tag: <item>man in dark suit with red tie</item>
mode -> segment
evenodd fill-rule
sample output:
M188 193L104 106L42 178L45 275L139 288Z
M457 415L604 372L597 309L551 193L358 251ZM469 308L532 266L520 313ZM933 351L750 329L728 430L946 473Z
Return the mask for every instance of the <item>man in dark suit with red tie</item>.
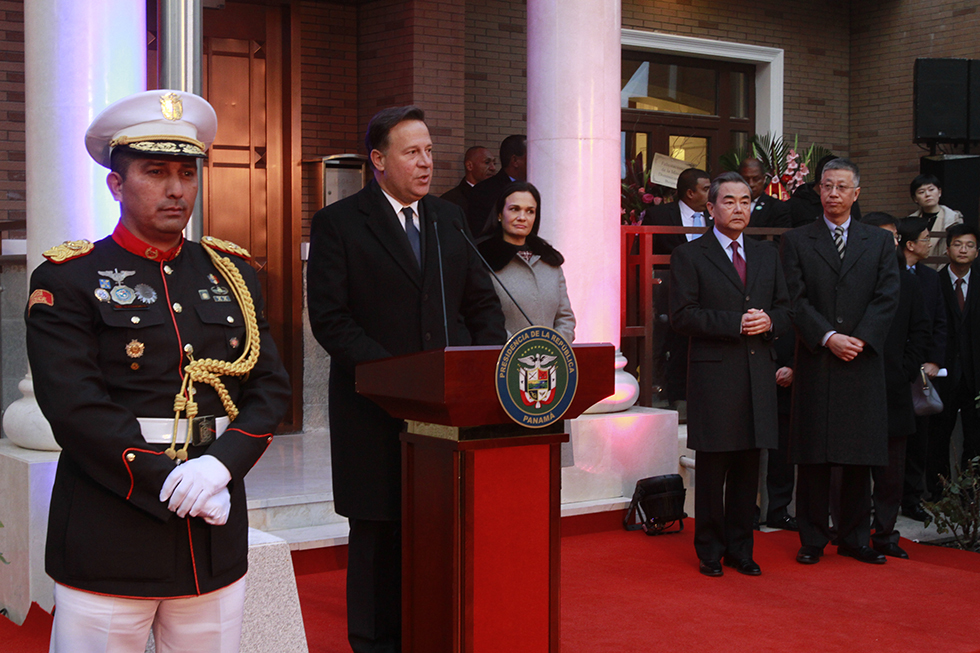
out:
M401 451L399 436L404 423L355 391L355 367L362 362L449 346L500 345L506 340L503 315L489 276L472 247L463 239L464 216L460 207L428 194L432 170L432 144L421 108L410 106L381 110L370 120L365 141L375 177L364 189L317 212L313 219L307 276L309 313L313 335L330 355L329 413L334 498L337 512L350 519L347 579L348 639L355 653L394 653L400 650L401 582Z
M761 449L778 447L775 337L791 329L789 300L778 255L773 247L743 237L742 231L749 222L750 187L737 173L728 172L711 182L707 205L714 219L714 226L697 240L676 247L671 259L670 314L673 329L690 339L688 389L688 446L697 452L697 475L695 501L695 545L702 575L722 576L722 562L745 575L761 575L761 569L753 559L753 520Z
M788 289L792 300L797 342L794 374L790 442L792 456L798 466L797 513L801 544L796 561L805 564L818 563L830 538L829 521L831 467L842 466L838 554L869 563L884 564L885 557L868 546L870 540L871 482L870 467L888 465L888 431L884 355L886 338L899 301L899 276L894 237L883 229L862 224L851 217L851 209L860 192L858 166L843 158L827 162L818 185L824 214L811 224L785 233L782 238L782 256Z
M978 279L972 276L977 258L978 231L970 225L961 223L948 228L946 238L949 264L939 271L940 284L946 303L947 315L946 378L936 377L935 384L944 404L944 412L932 417L926 464L926 487L935 502L941 494L942 488L939 476L950 477L950 436L956 422L957 413L961 414L964 440L962 463L980 453L980 421L975 403L980 369L980 347L976 341L980 328L980 290L973 282Z

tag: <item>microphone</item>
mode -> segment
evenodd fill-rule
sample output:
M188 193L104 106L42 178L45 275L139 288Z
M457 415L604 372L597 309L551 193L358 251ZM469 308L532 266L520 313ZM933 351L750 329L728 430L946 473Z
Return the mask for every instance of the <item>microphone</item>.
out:
M502 282L477 248L466 234L461 222L458 218L453 218L452 223L453 227L460 231L466 241L483 263L486 268L516 306L530 326L535 326L519 304L510 292Z
M446 304L446 297L444 283L443 265L440 239L438 231L438 223L436 211L431 211L430 222L432 226L437 246L437 251L439 275L445 340L445 346L448 347L451 345L449 337Z

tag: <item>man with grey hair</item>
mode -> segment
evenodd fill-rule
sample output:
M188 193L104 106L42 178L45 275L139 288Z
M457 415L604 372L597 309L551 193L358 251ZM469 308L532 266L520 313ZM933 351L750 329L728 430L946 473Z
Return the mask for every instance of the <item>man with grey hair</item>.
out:
M790 439L794 460L798 464L797 511L801 544L797 559L801 564L817 564L829 539L829 497L831 466L842 466L842 478L838 553L867 563L885 563L885 557L870 548L871 466L888 464L887 406L883 352L890 324L898 306L899 277L893 236L885 231L851 219L851 207L861 192L858 166L840 157L825 165L818 185L824 215L811 224L785 233L781 244L786 280L792 300L797 341Z
M776 448L778 441L775 355L773 338L791 329L790 303L778 255L774 248L743 236L742 232L750 220L751 190L743 178L733 171L717 177L709 187L707 205L714 219L714 226L697 239L674 248L671 261L670 310L672 328L689 339L688 396L688 446L697 451L698 479L695 498L695 545L702 575L722 576L722 562L745 575L761 575L761 569L753 559L753 523L761 448Z

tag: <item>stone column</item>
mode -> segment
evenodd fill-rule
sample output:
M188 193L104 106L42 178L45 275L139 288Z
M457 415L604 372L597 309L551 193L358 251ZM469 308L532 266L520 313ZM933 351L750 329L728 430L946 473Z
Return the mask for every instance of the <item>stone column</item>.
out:
M89 158L84 145L84 134L92 119L109 103L146 88L146 34L145 3L129 0L32 0L25 3L25 48L27 215L27 275L42 262L42 252L61 241L85 238L93 241L110 233L120 213L105 184L106 170ZM36 426L44 420L36 407L29 374L19 385L25 397L12 404L4 416L4 431L12 441L26 448L58 449L49 430Z
M527 59L529 180L538 187L543 198L541 235L561 251L567 261L563 267L576 320L577 342L612 342L617 348L616 395L592 410L596 412L627 410L635 401L639 390L634 377L622 371L626 361L618 351L620 340L620 133L621 3L604 0L528 0L528 55Z

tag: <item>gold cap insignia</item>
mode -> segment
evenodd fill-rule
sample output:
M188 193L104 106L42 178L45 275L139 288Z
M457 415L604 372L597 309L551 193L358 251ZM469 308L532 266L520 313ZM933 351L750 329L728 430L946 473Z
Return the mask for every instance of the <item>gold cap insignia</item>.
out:
M89 240L76 240L74 241L67 241L43 252L43 256L54 263L59 264L72 259L86 255L92 251L94 246Z
M172 121L181 120L183 109L180 96L175 93L168 93L160 97L160 101L162 113L165 119Z

